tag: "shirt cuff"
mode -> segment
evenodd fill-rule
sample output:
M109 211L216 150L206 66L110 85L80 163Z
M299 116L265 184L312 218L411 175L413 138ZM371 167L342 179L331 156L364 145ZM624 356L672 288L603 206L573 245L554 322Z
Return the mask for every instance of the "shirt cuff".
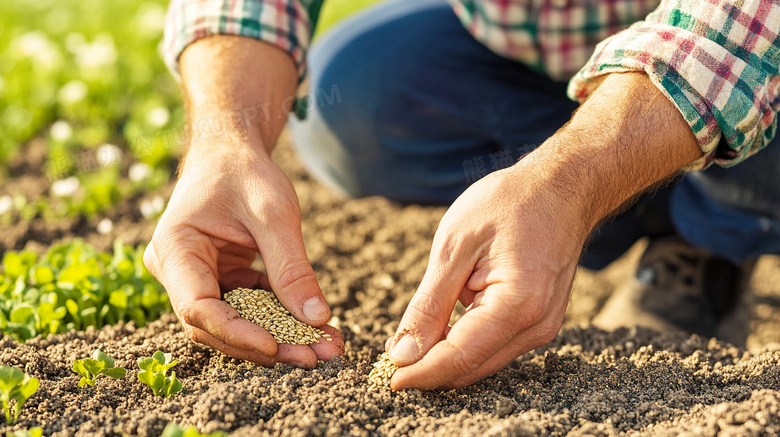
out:
M571 79L568 90L569 97L583 102L593 88L594 79L605 74L638 71L645 72L662 93L673 102L690 126L704 154L690 169L702 169L714 162L724 167L734 165L766 146L774 136L776 128L776 112L772 105L780 94L780 81L777 75L778 67L777 48L778 33L762 24L780 21L780 8L767 6L767 2L748 1L743 9L720 2L715 5L705 2L670 1L664 3L644 20L601 42L586 66ZM759 11L749 15L749 3L762 4L753 6L770 10L761 12L762 19L757 18Z
M311 26L308 11L296 0L172 0L168 9L164 38L163 57L168 67L176 78L180 80L179 65L179 57L186 47L199 39L217 34L244 36L271 43L286 51L293 59L296 64L300 82L306 75L306 54L310 40Z

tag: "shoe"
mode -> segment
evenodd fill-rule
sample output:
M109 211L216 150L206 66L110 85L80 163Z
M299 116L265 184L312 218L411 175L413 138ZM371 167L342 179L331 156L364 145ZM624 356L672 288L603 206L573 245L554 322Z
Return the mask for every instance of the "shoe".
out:
M682 331L708 337L716 337L738 346L744 346L749 332L749 280L755 263L755 259L738 266L705 250L693 247L676 235L652 238L640 260L634 277L626 284L616 290L593 320L593 324L602 329L613 330L619 327L643 326L663 332Z

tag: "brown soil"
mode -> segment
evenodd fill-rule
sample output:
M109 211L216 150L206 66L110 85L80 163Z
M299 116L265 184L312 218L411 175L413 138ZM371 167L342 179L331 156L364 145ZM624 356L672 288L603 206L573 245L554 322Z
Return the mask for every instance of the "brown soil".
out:
M51 244L79 237L101 250L110 250L115 239L119 238L128 244L136 245L150 241L154 228L155 222L144 219L138 206L145 195L137 194L126 199L114 208L99 216L88 219L83 216L53 220L47 220L38 216L29 221L20 219L17 214L10 225L5 227L0 235L0 253L10 250L30 249L39 252L44 252ZM17 156L9 164L6 177L1 179L0 196L7 194L23 194L31 201L47 196L50 184L45 174L46 144L41 140L33 140L26 148L24 153ZM97 232L98 222L105 217L113 222L113 232L104 235ZM155 193L146 195L158 194L168 199L174 185L172 182ZM130 163L125 161L124 168L125 175ZM177 164L173 163L172 168Z
M34 340L22 345L3 338L0 363L16 366L41 379L40 391L28 401L18 425L1 431L42 425L46 435L123 435L158 436L168 421L195 425L202 431L227 430L238 436L273 435L415 434L560 435L682 435L775 435L780 433L780 298L778 259L770 256L761 259L753 283L756 292L750 352L696 336L661 334L639 328L609 333L587 326L615 286L627 278L642 249L640 245L601 273L581 271L562 333L551 344L525 355L494 376L462 390L426 392L413 391L395 392L368 388L367 376L386 339L393 332L424 271L433 233L445 208L401 206L379 198L343 201L312 181L294 157L285 139L276 155L295 183L301 201L307 250L346 341L346 354L307 372L280 364L271 369L240 362L188 341L172 315L143 328L125 325ZM151 355L157 348L171 353L182 362L175 368L185 391L168 401L152 397L151 391L137 380L136 358ZM96 348L101 348L130 371L124 380L100 379L96 388L77 388L79 378L69 370L73 360L88 356ZM3 240L4 248L45 247L54 240L75 235L98 241L93 227L85 226L47 234L40 232ZM149 238L151 226L133 218L129 224L138 237Z

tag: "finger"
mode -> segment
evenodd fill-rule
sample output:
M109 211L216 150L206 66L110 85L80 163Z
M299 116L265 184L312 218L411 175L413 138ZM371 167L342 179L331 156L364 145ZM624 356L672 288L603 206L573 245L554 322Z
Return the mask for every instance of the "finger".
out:
M190 326L185 329L188 333L191 340L197 343L203 344L219 351L225 354L238 359L254 362L269 367L275 366L276 362L274 358L261 353L256 350L250 350L240 349L229 345L215 338L201 329Z
M201 329L220 341L232 347L245 350L256 350L271 357L277 353L275 341L272 336L256 325L240 317L237 311L221 300L220 291L214 272L215 268L204 259L196 255L193 248L200 248L207 260L213 246L206 244L197 245L206 237L196 236L185 245L182 241L177 244L178 250L163 257L156 248L149 254L149 261L163 273L159 277L168 292L173 307L183 324Z
M297 367L310 369L316 367L317 362L317 358L310 348L302 345L279 344L276 356L270 357L254 350L245 350L236 348L228 345L202 330L194 327L187 327L191 338L196 342L207 345L232 357L257 363L270 368L278 362L291 364Z
M528 327L519 331L511 341L501 348L472 373L445 383L442 387L451 388L457 388L465 386L488 376L500 370L517 357L552 341L557 335L562 325L568 303L568 294L561 297L548 308L549 313L543 317L537 317L538 321L533 324L533 317L520 324ZM478 306L484 297L484 293L478 293L474 304ZM529 313L534 312L530 309Z
M344 355L345 347L342 333L337 329L329 325L324 325L317 328L330 335L331 341L328 341L324 338L320 338L318 342L313 344L309 345L316 355L318 359L326 361L336 356Z
M305 345L279 344L277 355L274 357L277 361L287 363L294 366L307 369L312 369L316 367L317 363L317 356L313 350Z
M331 318L331 313L317 281L314 271L309 262L304 247L300 227L300 220L287 220L281 227L271 232L253 232L261 251L267 269L271 287L284 307L299 320L312 326L322 326Z
M518 357L547 343L547 339L546 332L540 327L535 326L521 333L473 372L460 378L444 383L441 388L451 389L464 387L489 376L502 369Z
M477 251L475 247L468 247L462 244L445 242L439 245L435 239L428 266L420 285L404 313L389 353L392 362L401 368L417 361L441 339L456 303L466 282L474 267Z
M267 279L263 273L250 268L240 268L228 271L221 274L219 283L222 289L227 292L239 288L253 288L257 285L262 283L263 279Z
M386 352L390 349L395 338L396 337L391 337L386 340L384 347L385 345L385 350ZM452 327L448 325L445 329L441 338L440 341L445 339Z
M459 300L464 307L469 307L473 303L476 296L478 292L470 289L468 287L464 287L461 292L460 297L459 295Z
M239 245L232 242L223 240L215 237L210 238L212 245L219 251L218 260L218 266L221 274L223 266L229 266L228 270L234 268L245 268L250 267L256 258L258 253L257 248L251 248Z
M482 300L479 306L473 306L452 328L446 339L434 345L423 358L415 364L399 369L394 376L391 385L394 389L413 387L424 389L431 389L439 387L450 381L457 380L473 373L483 364L509 343L515 336L519 329L512 325L518 320L518 315L513 315L504 305L503 299L492 299L488 296ZM528 326L521 326L521 330Z
M265 274L258 270L251 267L258 254L257 248L249 248L214 237L210 238L212 244L218 251L217 267L218 271L218 281L223 291L230 291L238 287L253 288L260 283L266 289L270 289L270 285Z
M207 332L217 339L229 345L240 349L249 350L254 349L270 356L277 355L276 342L270 334L259 326L241 317L238 311L223 301L215 299L208 298L194 301L182 311L183 321L191 326L199 328Z

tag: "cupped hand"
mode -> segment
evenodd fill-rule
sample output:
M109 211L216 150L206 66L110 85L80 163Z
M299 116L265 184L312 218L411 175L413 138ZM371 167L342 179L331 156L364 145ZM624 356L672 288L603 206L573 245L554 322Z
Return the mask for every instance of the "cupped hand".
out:
M547 190L535 171L522 161L514 167L489 175L471 186L456 200L443 217L434 238L428 266L420 285L404 314L397 332L386 344L392 361L401 367L394 375L390 384L393 389L414 388L426 389L462 387L492 374L523 353L545 344L555 337L562 324L578 260L588 229L579 222L574 208L569 208L561 190ZM447 323L458 300L467 308L465 313L451 328Z
M299 205L293 186L285 174L265 153L224 139L189 154L166 210L160 220L144 256L144 262L151 272L166 288L174 310L192 340L212 347L234 357L270 366L282 362L308 368L315 367L318 359L326 360L343 353L344 345L340 332L326 324L330 317L330 312L305 252L301 234ZM221 300L221 290L228 291L237 287L250 287L258 285L274 290L281 303L299 320L321 329L331 336L334 341L303 345L277 344L271 335L258 326L240 317L237 311ZM267 271L267 275L251 267L258 253L262 255Z
M673 176L703 156L697 139L673 102L643 72L605 75L589 84L589 95L566 126L508 170L494 173L472 185L453 204L443 218L435 236L427 270L401 321L396 336L386 344L393 362L401 367L390 380L393 389L412 387L427 389L464 386L498 371L516 357L553 339L562 323L581 250L589 234L598 224L644 191ZM451 328L446 325L458 299L468 308L465 314Z

